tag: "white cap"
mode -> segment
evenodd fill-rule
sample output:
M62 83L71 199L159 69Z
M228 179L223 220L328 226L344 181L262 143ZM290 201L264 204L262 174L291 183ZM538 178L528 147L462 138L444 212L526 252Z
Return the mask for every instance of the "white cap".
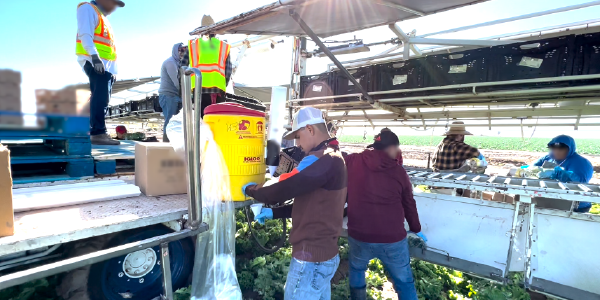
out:
M297 131L309 125L321 124L321 123L325 124L326 123L322 116L322 112L318 109L311 107L303 107L295 114L293 118L292 131L285 135L283 138L287 140L293 140L295 137Z

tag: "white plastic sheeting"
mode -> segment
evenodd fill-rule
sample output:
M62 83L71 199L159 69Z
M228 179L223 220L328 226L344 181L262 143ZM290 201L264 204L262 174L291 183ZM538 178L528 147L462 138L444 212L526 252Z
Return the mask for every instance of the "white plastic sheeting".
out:
M235 233L236 229L234 204L231 200L230 185L228 170L222 154L214 139L209 126L201 121L200 133L202 148L201 158L202 206L202 220L209 225L209 231L199 235L196 241L195 258L191 296L191 300L238 300L243 298L237 279L235 269ZM183 117L181 113L172 118L167 127L167 134L174 149L181 157L185 159L185 142L183 132Z

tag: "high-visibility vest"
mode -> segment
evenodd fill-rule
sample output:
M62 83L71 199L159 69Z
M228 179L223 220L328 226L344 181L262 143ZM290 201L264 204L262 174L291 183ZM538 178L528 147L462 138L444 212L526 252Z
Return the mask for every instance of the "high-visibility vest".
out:
M200 38L189 41L190 66L199 69L202 73L202 88L217 88L225 92L226 90L226 78L225 73L226 65L226 61L230 51L230 45L215 38L203 39L205 38ZM195 88L195 76L192 75L192 88Z
M88 2L83 2L78 5L78 8L84 4L88 4L92 6L98 15L99 22L95 29L94 34L93 41L96 48L98 52L99 57L106 60L111 61L115 61L117 57L115 44L114 41L113 31L111 26L107 19L96 6ZM78 36L76 42L76 54L81 55L90 56L84 48Z

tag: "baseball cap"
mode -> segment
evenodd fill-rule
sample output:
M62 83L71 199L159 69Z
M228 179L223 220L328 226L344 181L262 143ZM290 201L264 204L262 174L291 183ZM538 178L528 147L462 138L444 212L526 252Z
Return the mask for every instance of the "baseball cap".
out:
M388 147L389 146L398 146L400 145L398 136L390 130L386 128L382 130L379 134L375 136L374 143L366 147L369 148L373 148L377 150L382 150Z
M548 144L548 148L552 149L555 148L569 148L569 146L563 143L558 142L556 143L552 143Z
M124 2L119 0L115 0L115 1L119 7L124 7L125 5L125 3Z
M321 123L325 124L326 123L322 116L322 112L318 109L310 107L303 107L294 115L293 120L292 127L292 131L285 135L283 138L287 140L293 140L298 130L299 130L309 125L321 124Z
M124 134L127 133L127 130L125 126L121 125L120 125L118 126L117 126L115 130L116 130L117 134L118 133Z

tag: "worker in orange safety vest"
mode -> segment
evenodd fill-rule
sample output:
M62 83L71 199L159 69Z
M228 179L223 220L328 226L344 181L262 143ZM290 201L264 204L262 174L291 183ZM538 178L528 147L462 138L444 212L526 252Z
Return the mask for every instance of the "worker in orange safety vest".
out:
M105 113L109 103L113 85L116 79L117 69L117 55L113 31L107 17L119 7L124 7L124 2L115 0L97 0L89 2L80 3L77 8L77 22L78 26L76 42L76 53L78 61L89 79L91 92L90 107L90 129L91 143L95 145L120 145L119 141L111 139L107 132L105 121Z
M214 34L211 34L188 41L190 67L197 68L202 72L202 98L201 102L202 116L205 108L209 105L217 103L224 102L226 89L232 73L232 65L230 59L230 45L216 38ZM213 25L214 21L210 16L205 15L202 19L202 27ZM193 75L192 80L192 88L195 88L195 78Z

